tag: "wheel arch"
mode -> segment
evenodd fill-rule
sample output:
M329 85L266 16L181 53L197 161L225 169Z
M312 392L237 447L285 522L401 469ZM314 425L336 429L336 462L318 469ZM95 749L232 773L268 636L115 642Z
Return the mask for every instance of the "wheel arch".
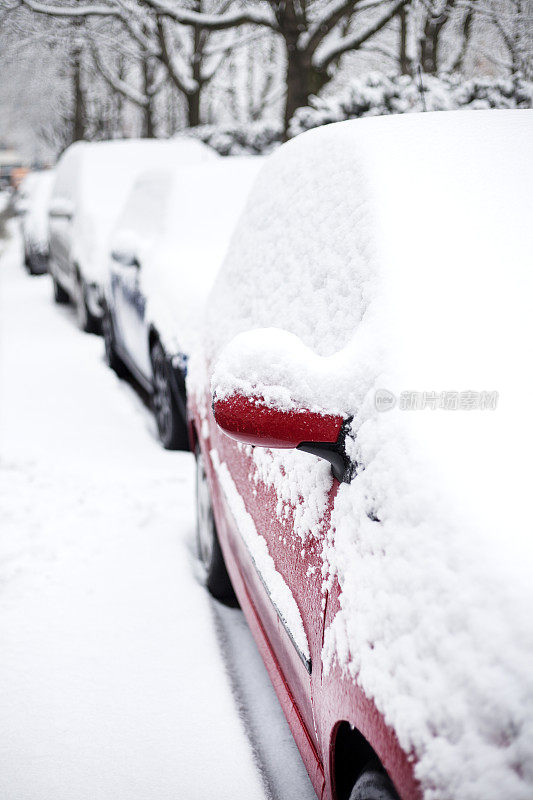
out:
M153 346L158 342L160 342L160 337L156 329L152 323L148 330L148 339L149 351L151 351Z
M331 739L332 745L330 749L331 757L331 774L333 781L333 800L348 800L352 789L357 779L368 764L372 762L386 773L383 763L363 734L346 720L341 720L334 726Z
M195 423L190 414L189 413L187 426L188 430L189 444L191 452L194 453L196 452L196 446L199 445L199 438L197 432Z

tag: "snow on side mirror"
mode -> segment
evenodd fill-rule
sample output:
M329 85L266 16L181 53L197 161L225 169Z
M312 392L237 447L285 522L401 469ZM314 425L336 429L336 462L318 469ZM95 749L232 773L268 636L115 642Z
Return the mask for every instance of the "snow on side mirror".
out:
M213 400L213 412L218 426L230 437L240 442L255 446L285 449L297 449L310 453L326 460L331 464L334 477L341 482L350 483L352 472L350 462L346 455L344 445L347 423L341 416L329 415L302 409L283 410L266 404L263 398L256 396L250 397L237 393L227 397Z
M49 217L71 219L74 213L74 207L69 199L57 197L51 201L49 209Z
M140 263L137 257L133 251L125 249L116 248L112 250L111 254L111 258L122 266L140 268Z
M125 267L130 267L139 269L141 265L141 260L138 253L142 252L143 240L136 232L127 228L118 231L113 237L111 241L110 254L112 259L119 264Z
M23 216L27 214L29 210L29 201L25 198L21 198L16 201L14 208L15 214L18 216Z

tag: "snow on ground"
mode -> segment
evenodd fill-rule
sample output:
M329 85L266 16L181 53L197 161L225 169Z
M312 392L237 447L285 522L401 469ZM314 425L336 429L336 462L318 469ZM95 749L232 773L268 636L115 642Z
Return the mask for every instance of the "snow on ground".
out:
M195 800L199 798L278 798L301 800L315 796L241 611L222 608L210 600L196 578L192 548L194 533L193 466L190 454L165 452L156 440L152 419L129 385L119 381L103 364L101 340L76 331L70 309L52 306L49 278L29 279L22 270L20 244L11 225L12 238L7 244L0 239L0 512L2 520L0 547L0 796L12 800Z

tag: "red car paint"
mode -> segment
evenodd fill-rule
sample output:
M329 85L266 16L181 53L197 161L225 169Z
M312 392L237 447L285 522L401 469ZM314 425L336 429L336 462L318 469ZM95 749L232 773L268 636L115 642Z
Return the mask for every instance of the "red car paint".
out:
M261 654L318 797L322 800L336 799L334 764L335 738L340 723L346 721L358 730L376 752L402 800L420 800L421 793L414 777L412 759L402 751L396 737L373 704L354 682L342 676L338 667L323 676L321 653L325 628L332 620L339 606L339 588L335 581L323 605L320 547L316 541L306 548L304 558L295 546L287 546L293 527L293 512L281 519L277 512L278 498L274 489L260 480L250 451L231 436L249 442L260 441L278 447L288 447L326 435L331 438L321 441L336 441L343 421L340 417L277 411L239 396L215 401L213 414L211 394L207 385L203 397L189 396L190 427L192 444L199 443L204 457L220 544L235 591ZM213 448L228 468L232 479L259 534L264 537L276 568L288 585L299 608L309 644L312 667L310 671L287 633L256 570L220 484L211 455ZM320 526L322 534L327 534L339 483L334 479ZM242 430L235 432L235 406L242 412Z
M302 409L287 411L274 408L265 404L262 397L247 397L236 393L227 398L213 401L213 412L218 426L231 438L249 444L273 448L295 448L303 442L313 442L336 443L343 424L343 417L321 414Z

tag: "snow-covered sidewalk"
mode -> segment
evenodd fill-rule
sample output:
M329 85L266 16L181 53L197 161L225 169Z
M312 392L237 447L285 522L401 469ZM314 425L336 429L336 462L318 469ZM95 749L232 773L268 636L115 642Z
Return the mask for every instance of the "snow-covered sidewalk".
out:
M247 693L236 700L232 688L240 673L225 662L224 642L248 651L262 713L275 718L266 724L280 749L288 751L296 783L283 797L303 797L310 788L258 657L253 651L239 611L217 610L196 578L192 546L194 536L193 465L191 454L165 452L157 441L151 418L129 386L119 381L103 363L101 339L77 332L70 309L53 307L49 278L31 279L23 272L18 236L0 244L0 797L12 800L190 800L204 798L253 800L278 793L264 764L260 764L246 732L255 729L242 705Z

